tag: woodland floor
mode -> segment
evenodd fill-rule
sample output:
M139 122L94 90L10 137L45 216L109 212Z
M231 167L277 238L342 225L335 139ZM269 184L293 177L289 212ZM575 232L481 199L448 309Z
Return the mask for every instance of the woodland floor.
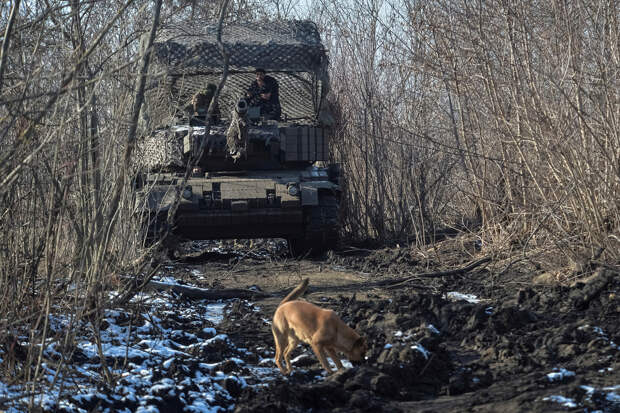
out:
M320 259L295 260L277 252L277 243L248 248L230 246L229 252L201 253L199 248L175 264L178 280L197 270L204 275L204 288L249 288L268 294L266 298L237 302L226 314L217 331L227 334L234 344L273 357L273 339L269 323L279 300L305 277L310 277L310 286L304 299L337 312L343 320L368 339L369 349L365 363L325 378L316 358L307 346L300 346L292 356L297 356L294 373L288 378L277 374L260 386L246 386L234 396L235 412L365 411L406 412L552 412L557 411L620 412L620 274L609 268L594 269L588 274L566 274L569 270L544 275L533 266L495 262L472 244L469 253L462 240L448 240L427 252L399 246L387 249L343 248ZM458 271L472 263L470 271Z
M100 323L102 348L111 376L105 379L89 323L75 325L63 313L50 316L50 331L62 338L69 327L75 340L69 356L53 341L42 350L49 384L38 392L15 380L0 382L0 410L10 412L32 411L77 412L101 411L126 412L427 412L620 412L620 273L617 266L546 271L533 260L487 255L481 245L463 238L452 238L424 250L401 246L382 249L343 247L320 258L294 259L287 255L285 241L239 242L196 242L185 244L177 260L161 262L156 279L163 285L176 286L177 291L151 291L135 298L127 308L106 309ZM308 346L300 346L293 352L293 374L284 377L275 366L271 319L280 300L307 276L311 283L303 299L336 311L344 321L367 338L369 349L365 363L327 376ZM240 291L252 294L244 299L215 300L178 294L178 288L205 293ZM7 348L0 352L5 366L10 360Z

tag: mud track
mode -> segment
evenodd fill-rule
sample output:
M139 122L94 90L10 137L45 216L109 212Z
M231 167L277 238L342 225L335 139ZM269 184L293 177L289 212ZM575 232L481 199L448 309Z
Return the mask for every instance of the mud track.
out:
M268 323L280 299L305 277L310 277L310 287L304 299L337 312L346 322L368 338L369 348L365 364L325 377L316 359L306 346L298 348L292 355L297 358L293 375L239 390L235 402L237 412L371 411L376 412L516 412L593 411L620 412L620 274L611 268L601 268L568 282L533 282L539 274L514 268L509 271L497 271L492 259L468 271L452 271L480 259L483 255L455 255L441 263L424 260L407 248L376 250L349 249L315 260L294 260L272 250L243 249L214 255L191 254L174 264L178 278L189 277L193 268L205 274L203 285L212 288L253 288L269 294L268 298L250 302L241 300L233 304L220 328L238 346L273 355L273 339Z

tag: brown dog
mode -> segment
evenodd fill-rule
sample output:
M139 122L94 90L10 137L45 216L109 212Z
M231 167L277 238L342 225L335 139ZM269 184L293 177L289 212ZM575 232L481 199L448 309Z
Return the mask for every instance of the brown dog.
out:
M330 356L340 370L343 366L336 352L343 352L349 360L358 361L362 359L367 349L366 340L355 331L344 323L332 310L323 309L308 302L295 300L304 293L310 280L306 279L281 301L273 317L272 331L274 336L276 348L275 360L278 367L283 374L289 374L292 369L289 356L301 340L309 344L319 360L322 366L329 373L333 372L327 361L326 354ZM285 358L286 370L281 363L282 355Z

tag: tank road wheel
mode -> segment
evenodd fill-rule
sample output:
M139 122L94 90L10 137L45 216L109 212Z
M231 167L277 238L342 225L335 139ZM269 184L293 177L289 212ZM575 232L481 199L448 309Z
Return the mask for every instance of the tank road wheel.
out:
M167 213L165 212L161 212L157 214L151 214L145 223L146 227L146 237L145 241L147 246L151 246L162 238L161 251L164 252L169 259L176 259L177 254L179 239L173 232L168 230Z
M306 207L304 214L307 219L304 236L295 238L289 238L288 241L290 251L293 256L317 256L328 250L336 248L338 240L338 231L339 227L338 216L339 205L335 194L319 194L319 205Z

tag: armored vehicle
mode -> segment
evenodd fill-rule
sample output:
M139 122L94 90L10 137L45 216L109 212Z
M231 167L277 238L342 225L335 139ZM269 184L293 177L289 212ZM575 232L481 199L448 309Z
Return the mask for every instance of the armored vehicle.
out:
M220 37L228 58L221 53L215 25L170 25L160 30L152 50L149 85L141 115L141 126L147 133L140 139L136 152L139 165L144 172L141 189L151 220L149 229L155 235L165 227L179 237L193 240L231 238L286 238L293 254L318 253L334 247L337 241L340 191L337 168L328 164L330 129L332 122L326 99L328 90L327 57L315 24L308 21L275 22L224 26ZM281 113L279 119L269 119L248 101L246 93L255 76L256 68L262 68L277 81ZM221 87L217 108L206 114L212 97L223 76L223 70L227 75ZM172 227L165 226L170 209L174 210ZM175 211L173 206L177 190L182 195ZM184 180L187 165L192 169L188 179Z

